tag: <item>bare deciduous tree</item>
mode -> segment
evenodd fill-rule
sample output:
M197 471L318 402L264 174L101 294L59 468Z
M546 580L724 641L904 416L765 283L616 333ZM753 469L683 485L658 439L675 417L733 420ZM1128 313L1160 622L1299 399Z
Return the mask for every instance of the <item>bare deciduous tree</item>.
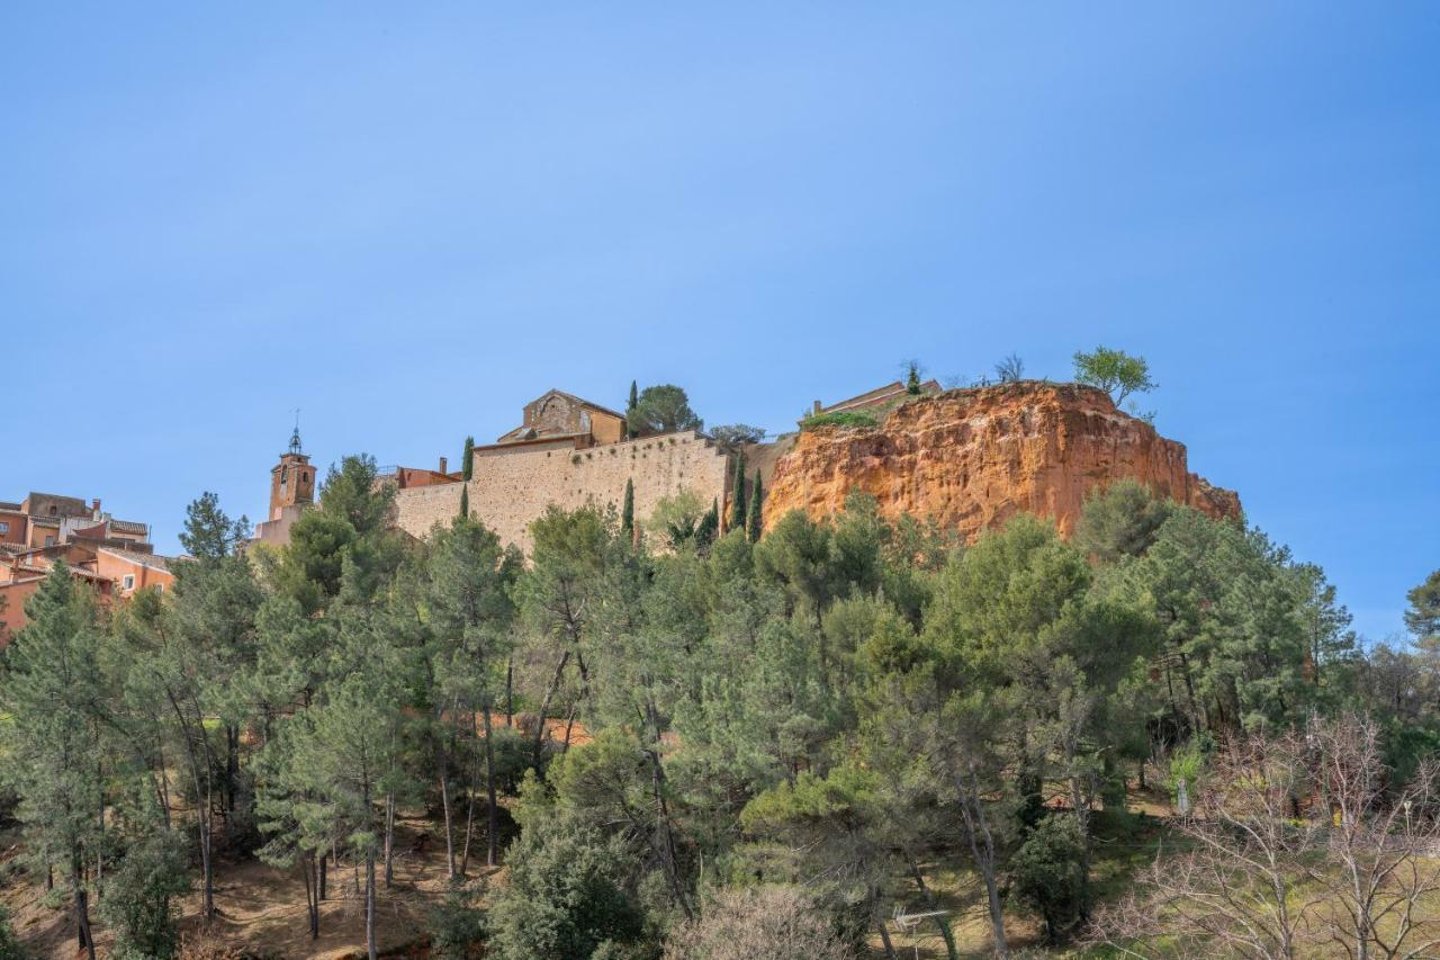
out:
M1432 955L1440 938L1440 925L1420 909L1421 902L1440 894L1439 770L1427 764L1406 784L1394 785L1384 763L1379 729L1371 719L1352 717L1313 721L1302 731L1240 738L1221 753L1196 791L1196 812L1176 824L1183 853L1162 855L1142 874L1133 893L1098 913L1091 937L1135 958L1209 951L1264 960L1292 958L1323 943L1355 960L1403 960Z
M774 886L747 891L725 891L709 904L700 918L677 927L668 940L664 955L665 960L791 960L802 957L818 960L847 960L854 955L851 948L837 933L833 922L800 887Z

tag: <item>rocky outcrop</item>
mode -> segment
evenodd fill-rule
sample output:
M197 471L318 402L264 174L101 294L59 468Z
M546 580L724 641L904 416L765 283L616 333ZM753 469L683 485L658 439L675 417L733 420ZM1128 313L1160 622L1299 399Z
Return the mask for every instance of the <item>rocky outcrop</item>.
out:
M876 428L825 426L801 432L790 450L776 461L768 486L765 513L767 528L793 508L817 517L838 513L851 489L874 495L883 514L892 518L905 513L932 518L970 538L1022 511L1053 519L1064 536L1073 532L1087 494L1123 478L1137 479L1158 494L1218 518L1239 518L1242 509L1237 495L1189 472L1184 444L1161 437L1149 423L1119 411L1104 391L1079 385L1023 382L912 398L884 415Z

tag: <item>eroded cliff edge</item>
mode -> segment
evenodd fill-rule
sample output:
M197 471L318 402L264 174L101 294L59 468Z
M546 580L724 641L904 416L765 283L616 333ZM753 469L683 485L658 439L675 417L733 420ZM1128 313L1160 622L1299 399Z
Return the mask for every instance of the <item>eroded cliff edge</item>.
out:
M877 427L820 427L803 431L775 463L768 485L765 509L767 529L793 508L819 518L839 511L852 488L874 495L885 517L906 513L932 518L970 538L1021 511L1054 519L1063 535L1073 532L1087 494L1123 478L1137 479L1158 494L1218 518L1241 516L1238 494L1218 487L1189 471L1185 445L1160 436L1150 424L1118 410L1105 392L1087 386L1029 381L911 398L881 417Z

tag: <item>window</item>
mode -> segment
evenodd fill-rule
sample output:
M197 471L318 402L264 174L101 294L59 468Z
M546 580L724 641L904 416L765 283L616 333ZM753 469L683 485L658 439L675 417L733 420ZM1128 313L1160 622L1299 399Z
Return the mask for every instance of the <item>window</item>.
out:
M44 539L44 546L51 547L56 545L56 537L52 535L47 535Z
M135 576L126 574L122 577L122 587L126 590L131 590L134 588Z
M0 521L0 535L8 534L10 530L9 523L8 521Z
M156 583L153 588L157 594L163 593L164 585Z

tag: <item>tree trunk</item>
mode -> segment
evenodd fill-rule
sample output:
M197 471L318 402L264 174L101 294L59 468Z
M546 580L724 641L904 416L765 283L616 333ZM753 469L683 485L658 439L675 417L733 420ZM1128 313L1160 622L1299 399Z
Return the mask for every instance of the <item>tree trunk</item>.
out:
M505 694L506 704L506 726L513 728L514 722L513 695L513 679L514 661L512 656L507 659L506 684L506 690Z
M385 830L384 847L384 881L387 889L393 887L393 861L394 829L396 814L396 805L394 792L386 794Z
M197 816L203 879L202 915L206 921L213 919L215 913L213 869L211 853L212 840L210 818L213 800L213 786L210 770L208 748L202 720L198 734L207 751L206 775L202 786L200 760L195 749L194 736L174 693L167 688L166 694L177 717L186 746L196 792Z
M321 852L316 867L317 876L316 889L316 896L317 902L326 900L328 897L328 881L327 854Z
M652 771L652 791L661 820L662 838L662 853L666 872L673 896L689 921L695 918L679 875L678 859L671 819L665 794L665 779L659 751L660 735L658 716L653 703L646 703L646 718L649 722L655 741L646 751Z
M576 711L578 706L578 701L572 702L567 712L564 737L561 748L561 755L567 754L572 741L573 729Z
M485 710L485 753L488 809L487 824L487 866L494 867L498 864L498 808L490 704L486 703Z
M450 801L449 778L442 765L439 781L439 785L442 795L443 816L447 858L447 878L453 880L456 875L456 860L454 846L452 814Z
M72 858L71 881L79 946L84 947L87 953L88 960L95 960L96 953L88 910L88 897L81 874L80 857L78 853Z
M459 875L463 878L468 876L468 864L473 836L474 810L477 782L479 774L479 762L472 763L470 776L467 785L466 825L460 861Z
M922 873L913 857L907 856L907 861L910 871L924 902L930 910L936 909L936 900L925 881ZM958 950L950 923L946 916L936 916L934 919L940 934L945 944L948 960L958 960Z
M535 767L539 768L545 736L545 723L551 703L561 681L564 670L568 663L572 653L567 649L563 654L555 670L541 703L537 717L537 727L535 738L533 760Z
M376 876L375 859L372 845L366 855L366 874L365 889L366 911L366 939L368 960L377 960L377 946L375 924L376 902Z
M983 807L983 801L978 778L972 768L968 773L968 780L956 777L961 796L960 807L973 857L982 875L986 889L988 910L993 932L995 953L1001 957L1008 957L1008 946L1005 932L1003 911L998 893L996 855L993 837Z
M321 867L313 853L306 860L302 860L302 871L306 896L307 918L311 939L316 940L319 936L319 903L321 898L320 885Z
M1089 831L1091 808L1090 799L1083 787L1078 776L1072 775L1070 781L1071 802L1077 826L1081 834L1081 876L1079 920L1083 922L1088 919L1090 912L1090 877L1092 857L1092 839Z
M880 937L885 956L889 960L896 960L897 956L887 927L884 918L881 917L876 919L876 929Z

